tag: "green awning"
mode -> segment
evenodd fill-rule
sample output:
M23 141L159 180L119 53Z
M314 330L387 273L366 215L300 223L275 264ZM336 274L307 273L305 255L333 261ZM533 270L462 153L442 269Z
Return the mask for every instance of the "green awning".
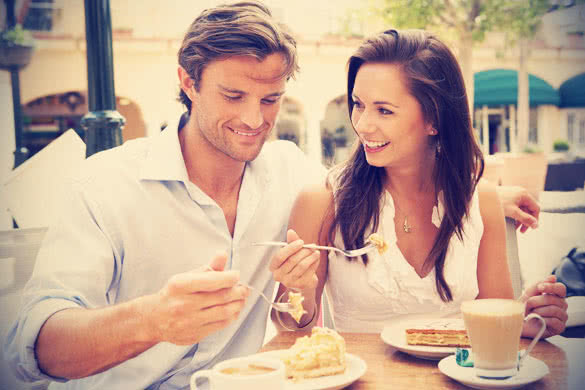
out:
M560 86L559 91L560 96L561 100L561 107L585 107L585 73L582 73L567 80Z
M495 106L517 104L518 84L518 72L514 70L502 69L496 69L479 72L474 74L474 107L480 107L484 105L491 106ZM551 85L542 79L529 73L529 93L531 106L549 104L558 106L560 103L560 95Z

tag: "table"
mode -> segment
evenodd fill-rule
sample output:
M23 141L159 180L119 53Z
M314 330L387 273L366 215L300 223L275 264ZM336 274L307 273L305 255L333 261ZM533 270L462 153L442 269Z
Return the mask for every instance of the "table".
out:
M416 358L401 352L383 342L379 334L353 333L341 333L345 340L347 352L357 355L366 361L368 368L364 376L346 388L353 390L375 389L379 390L390 389L395 390L406 389L410 390L417 389L467 389L469 388L449 378L441 373L437 366L438 361L430 361ZM541 341L535 347L531 355L546 362L551 372L541 380L525 387L536 390L546 389L555 390L565 390L582 389L585 382L585 339L570 339L559 336L555 336L546 341ZM273 350L289 348L297 338L306 335L310 335L310 332L280 332L262 348L262 352ZM521 348L527 347L530 339L521 339Z

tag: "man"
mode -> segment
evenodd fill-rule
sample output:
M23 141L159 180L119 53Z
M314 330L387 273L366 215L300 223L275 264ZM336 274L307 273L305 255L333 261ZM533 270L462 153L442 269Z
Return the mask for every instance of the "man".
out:
M269 306L248 285L270 297L276 284L269 267L273 255L286 256L295 253L295 267L277 267L278 281L290 287L312 287L319 253L299 249L302 244L294 232L285 232L294 198L304 185L322 180L325 170L312 164L292 143L280 141L263 146L277 117L287 80L298 70L295 42L272 18L264 5L248 2L205 10L192 24L179 51L181 99L189 113L184 125L171 124L155 137L133 141L88 158L81 176L73 180L60 221L50 228L38 256L34 273L25 290L23 307L6 340L6 355L22 380L51 379L51 389L177 389L187 387L192 372L211 367L218 361L256 352L263 342ZM251 246L253 242L286 239L292 244L280 250ZM312 322L314 311L301 318L302 324Z

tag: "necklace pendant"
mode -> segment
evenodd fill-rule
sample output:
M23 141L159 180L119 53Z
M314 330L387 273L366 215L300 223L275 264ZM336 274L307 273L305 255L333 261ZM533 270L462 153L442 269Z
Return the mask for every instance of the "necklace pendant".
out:
M410 233L412 228L408 223L406 215L404 220L403 227L404 232L409 233Z

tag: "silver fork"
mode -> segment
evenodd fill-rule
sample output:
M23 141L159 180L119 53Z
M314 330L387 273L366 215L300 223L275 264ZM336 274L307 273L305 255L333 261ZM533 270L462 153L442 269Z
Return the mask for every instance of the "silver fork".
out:
M372 250L377 248L375 244L370 243L365 246L359 249L347 250L329 246L322 246L314 244L307 244L303 245L303 248L322 250L332 250L343 254L348 257L358 257L371 251ZM265 241L263 242L257 242L251 245L258 246L276 246L283 247L289 244L285 242L273 241Z
M294 306L291 304L287 302L274 302L269 299L259 290L258 289L244 283L239 282L239 285L249 288L249 289L254 291L257 293L276 310L282 312L290 312L294 310Z

